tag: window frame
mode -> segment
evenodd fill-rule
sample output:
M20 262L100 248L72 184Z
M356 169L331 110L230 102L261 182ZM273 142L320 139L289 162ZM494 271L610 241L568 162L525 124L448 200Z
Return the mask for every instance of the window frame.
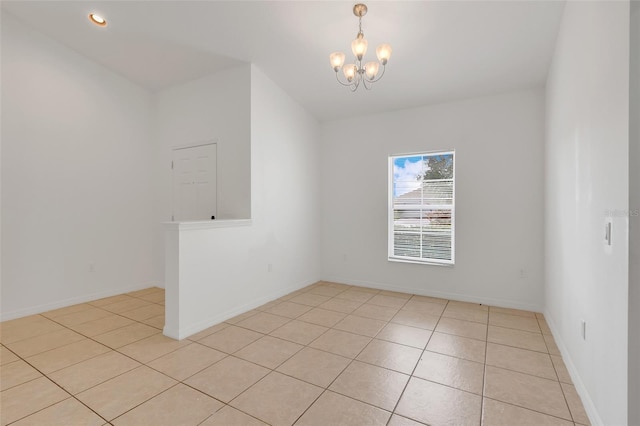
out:
M388 230L388 261L395 262L420 264L429 265L448 266L453 267L455 264L455 216L456 194L456 154L454 149L449 150L424 151L413 153L389 155L388 160ZM398 256L394 254L395 245L394 212L394 162L399 158L423 156L424 157L443 156L445 155L452 155L453 173L452 182L453 180L451 211L451 260L419 257L403 256Z

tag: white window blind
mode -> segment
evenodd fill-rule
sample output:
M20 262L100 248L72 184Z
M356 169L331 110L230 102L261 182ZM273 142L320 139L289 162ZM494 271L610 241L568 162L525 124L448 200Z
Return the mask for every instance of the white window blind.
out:
M389 157L390 176L389 195L389 260L425 263L454 264L455 256L454 246L455 214L455 164L453 151L425 153Z

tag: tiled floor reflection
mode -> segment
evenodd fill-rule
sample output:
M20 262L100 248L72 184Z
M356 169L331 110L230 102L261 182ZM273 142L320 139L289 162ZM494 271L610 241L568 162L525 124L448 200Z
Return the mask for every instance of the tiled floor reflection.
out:
M161 334L164 319L164 291L156 287L0 323L0 425L250 425L457 425L589 425L587 417L542 314L324 282L320 282L177 342Z

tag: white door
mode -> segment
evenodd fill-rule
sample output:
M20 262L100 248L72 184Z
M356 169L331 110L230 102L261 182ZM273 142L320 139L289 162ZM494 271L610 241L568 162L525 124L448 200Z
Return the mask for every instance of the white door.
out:
M174 149L173 154L173 221L204 220L211 220L216 214L216 144L208 144L194 147Z

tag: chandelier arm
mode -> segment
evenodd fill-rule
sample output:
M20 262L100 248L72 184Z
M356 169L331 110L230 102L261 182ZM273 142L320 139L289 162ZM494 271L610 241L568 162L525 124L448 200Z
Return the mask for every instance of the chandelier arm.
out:
M373 80L369 80L369 83L375 83L381 79L383 79L382 78L384 74L386 69L386 65L382 65L382 72L380 73L378 77Z
M345 83L341 81L338 75L340 73L336 72L335 75L336 75L336 79L341 85L349 87L354 85L354 82L349 82ZM354 78L355 80L355 77Z

